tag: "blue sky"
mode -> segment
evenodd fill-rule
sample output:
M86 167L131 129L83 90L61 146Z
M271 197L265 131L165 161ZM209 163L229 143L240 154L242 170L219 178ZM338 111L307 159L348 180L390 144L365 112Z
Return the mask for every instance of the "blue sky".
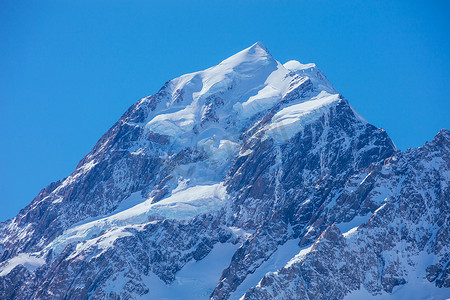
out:
M373 124L385 129L400 149L419 146L430 140L442 128L450 128L450 100L448 96L450 77L450 1L162 1L37 1L4 1L0 1L0 155L1 159L0 186L0 221L12 217L35 197L39 191L51 182L68 176L82 157L87 154L104 132L139 98L155 93L166 81L183 74L207 68L260 40L280 63L295 59L303 63L315 62L360 114Z

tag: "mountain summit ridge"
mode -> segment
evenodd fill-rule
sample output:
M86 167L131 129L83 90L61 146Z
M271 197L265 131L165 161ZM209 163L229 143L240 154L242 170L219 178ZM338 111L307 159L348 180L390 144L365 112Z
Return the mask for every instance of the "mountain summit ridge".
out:
M136 298L215 299L341 299L349 297L393 296L396 290L405 291L415 284L427 288L424 297L446 295L450 286L448 256L449 225L448 200L450 196L449 130L441 130L433 141L421 147L402 152L397 150L385 131L366 122L335 89L316 65L289 61L283 65L274 59L262 43L257 43L205 70L183 75L167 82L156 94L140 99L107 131L67 178L51 184L14 218L0 224L0 298L64 299L132 299Z

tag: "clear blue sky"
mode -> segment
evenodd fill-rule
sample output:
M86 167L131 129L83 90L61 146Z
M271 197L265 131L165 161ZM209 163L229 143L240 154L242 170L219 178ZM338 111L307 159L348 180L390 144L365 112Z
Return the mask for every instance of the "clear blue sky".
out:
M369 122L385 129L400 149L419 146L430 140L442 128L450 128L450 100L448 96L450 77L450 1L162 1L55 1L4 1L0 3L0 159L0 221L12 217L35 197L41 188L71 173L80 159L87 154L104 132L139 98L155 93L166 81L183 74L209 67L258 41L262 41L276 59L282 62L294 59L304 63L316 62L333 84Z

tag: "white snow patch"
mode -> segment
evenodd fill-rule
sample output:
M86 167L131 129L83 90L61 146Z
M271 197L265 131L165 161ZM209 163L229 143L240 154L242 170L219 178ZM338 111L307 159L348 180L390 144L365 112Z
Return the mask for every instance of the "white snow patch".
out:
M27 253L22 253L4 262L0 268L0 276L5 276L11 272L16 266L21 265L22 265L30 271L32 272L44 264L45 264L45 259L41 257L39 257L35 254Z
M292 78L287 76L288 70L278 63L275 71L274 71L269 75L255 95L250 96L247 100L241 101L234 104L233 109L238 112L238 115L243 119L247 119L261 112L269 109L279 102L288 91Z
M226 192L226 187L220 184L195 186L173 194L169 197L154 204L152 204L150 209L148 212L149 215L155 215L167 218L182 220L190 219L198 215L212 211L218 210L223 207L228 196Z
M120 202L119 206L115 209L114 213L117 213L128 209L135 206L140 203L141 203L146 200L142 197L141 192L142 191L138 191L138 192L133 193L128 197L122 201Z
M136 155L136 156L138 155L145 154L145 149L143 148L138 148L137 150L133 151L129 150L131 151L130 154L132 155Z
M253 231L245 231L244 229L236 227L229 227L233 233L234 236L239 238L240 237L246 239L247 239L255 232Z
M285 266L301 249L298 245L299 240L297 239L287 241L284 245L279 246L275 253L272 254L270 258L266 261L252 274L247 275L245 279L231 295L229 299L232 300L240 299L249 289L257 285L260 281L266 274L270 272L274 272Z
M244 152L240 153L239 152L239 156L243 157L241 156L247 156L251 154L252 152L253 154L253 150L249 149L245 150Z
M81 166L80 169L82 169L84 173L85 172L86 172L90 170L96 165L99 163L97 162L95 162L92 160L87 163Z
M356 232L357 228L362 224L367 222L370 218L372 215L372 213L370 213L364 216L355 216L351 221L343 223L335 224L343 234L345 238L346 237L349 236L353 233Z
M51 202L54 204L61 203L63 201L63 197L58 195L56 195L55 198L56 199Z
M290 260L289 261L285 266L285 268L289 268L290 267L295 263L299 262L310 252L311 252L313 245L304 248Z
M317 66L313 63L303 64L295 60L291 60L283 64L285 68L289 70L294 72L307 69L314 68Z
M351 229L346 232L345 232L342 234L344 237L348 237L355 233L357 231L358 227L358 226Z
M250 97L247 101L242 103L237 103L241 105L239 109L243 118L247 118L261 111L271 108L282 96L280 92L269 84L262 89L258 91L257 95Z
M150 293L142 296L140 299L147 299L150 297L153 299L168 299L173 300L196 299L208 299L218 283L223 270L228 266L234 253L239 246L228 243L224 244L216 244L209 254L203 259L199 261L192 260L183 267L176 275L175 281L171 284L167 285L158 277L152 273L143 280L150 289Z
M340 99L338 94L330 94L324 91L323 91L317 96L308 101L286 107L274 115L270 124L266 126L266 134L265 138L270 137L276 141L283 142L289 140L296 134L304 129L304 127L313 122L329 111L330 108L338 103Z

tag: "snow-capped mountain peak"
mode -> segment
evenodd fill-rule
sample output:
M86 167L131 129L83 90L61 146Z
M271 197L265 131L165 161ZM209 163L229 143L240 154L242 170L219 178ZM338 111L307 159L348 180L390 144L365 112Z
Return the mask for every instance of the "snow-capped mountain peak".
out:
M135 299L151 296L163 299L290 299L321 298L341 299L349 295L390 295L410 283L422 286L433 293L446 293L450 285L448 257L448 196L450 192L449 132L443 129L430 144L403 153L397 150L385 131L367 123L334 88L316 65L290 61L283 65L274 59L263 45L259 42L212 67L170 80L158 92L135 103L99 141L71 175L44 188L36 198L13 219L0 224L0 298Z
M240 73L253 73L256 69L262 65L276 62L265 46L261 42L257 42L249 47L237 53L222 61L216 68L220 67L224 67L231 68Z

